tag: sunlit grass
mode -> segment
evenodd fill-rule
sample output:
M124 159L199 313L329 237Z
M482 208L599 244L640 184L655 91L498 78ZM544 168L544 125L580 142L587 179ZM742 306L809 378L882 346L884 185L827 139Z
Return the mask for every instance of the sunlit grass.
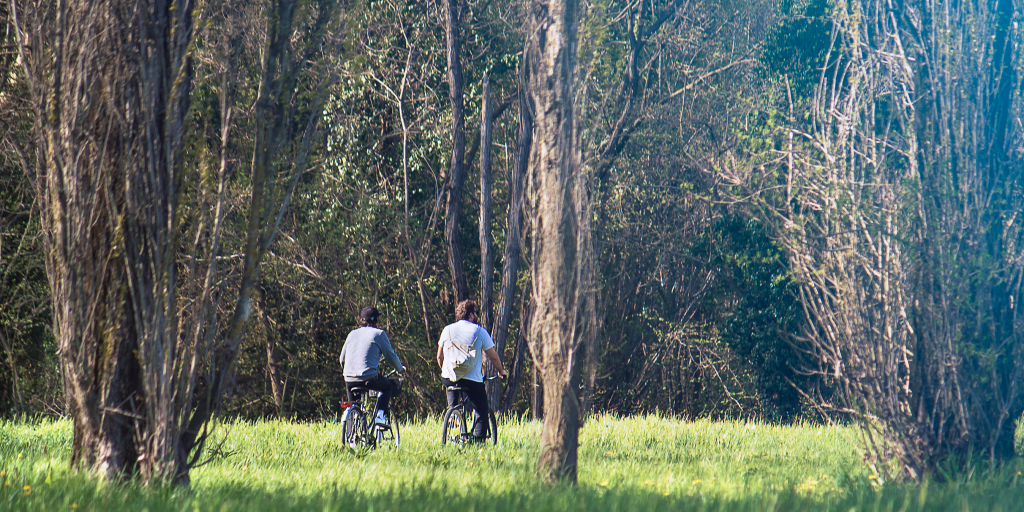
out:
M606 416L590 419L581 433L578 487L545 486L534 477L540 423L514 420L502 422L499 446L439 447L439 421L427 419L402 424L402 448L361 453L343 447L339 423L237 422L222 426L223 450L208 464L193 471L191 489L106 483L66 469L71 445L70 424L67 420L0 422L0 510L108 509L123 508L158 510L495 510L576 510L581 511L696 510L1023 510L1017 463L954 483L921 486L881 481L866 468L854 445L855 433L848 428L811 425L782 426L740 422L682 421L652 415L625 419Z

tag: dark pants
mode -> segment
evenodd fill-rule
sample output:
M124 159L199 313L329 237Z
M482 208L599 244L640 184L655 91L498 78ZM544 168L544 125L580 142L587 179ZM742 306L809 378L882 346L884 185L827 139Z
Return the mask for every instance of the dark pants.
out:
M486 437L489 413L489 404L484 383L463 379L453 382L447 379L442 378L445 387L449 409L456 405L457 393L447 390L448 386L456 385L462 388L467 395L473 406L476 416L472 428L472 434L478 438Z
M389 414L389 402L395 388L395 383L379 374L372 379L366 381L346 382L347 393L349 402L353 401L352 387L363 387L380 392L376 404L377 409L385 412L385 414Z

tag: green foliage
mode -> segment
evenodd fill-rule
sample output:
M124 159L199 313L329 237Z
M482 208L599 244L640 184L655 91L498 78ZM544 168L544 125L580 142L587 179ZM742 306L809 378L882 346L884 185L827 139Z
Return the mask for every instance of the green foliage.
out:
M439 329L452 320L453 307L442 236L446 173L450 156L450 121L447 93L444 28L435 4L371 1L350 6L347 43L351 52L340 60L341 71L323 115L327 133L316 164L302 177L282 224L282 233L264 267L263 284L270 330L258 321L250 322L250 333L239 362L239 388L230 405L236 413L249 418L276 414L266 370L267 358L264 342L269 334L277 341L285 390L283 415L305 418L333 417L344 389L338 354L349 331L356 327L355 314L368 303L382 310L382 325L412 375L397 405L420 414L440 410L444 403L433 355ZM467 146L471 146L479 113L480 80L488 70L495 103L510 99L520 44L505 25L488 23L513 5L501 2L469 7L463 28L464 54L484 57L466 59ZM477 220L475 161L469 161L461 228L467 270L473 278L478 273ZM498 254L503 246L511 155L500 146L493 149L495 209L493 232ZM508 149L514 144L516 118L510 109L496 121L494 141ZM407 164L403 154L403 135L407 135ZM403 134L403 115L408 132Z
M781 22L774 26L766 38L764 48L760 55L763 72L768 73L768 78L787 77L794 97L794 101L802 103L813 96L813 90L820 80L826 57L830 49L832 22L829 18L832 9L828 0L785 1L780 8L784 16Z
M799 358L788 338L798 332L803 319L797 288L788 275L789 267L784 252L771 241L760 224L735 215L728 215L718 220L709 233L708 250L712 252L715 265L722 272L724 283L717 296L729 310L721 325L722 339L734 353L746 362L755 376L755 382L765 420L790 421L801 413L801 398L794 385L805 386L809 382L797 373L795 366Z
M652 510L745 511L772 510L903 510L907 511L1016 510L1022 487L1014 464L953 484L880 482L862 463L850 440L857 434L850 428L797 425L786 427L737 422L681 422L655 415L621 419L604 416L590 419L581 432L580 477L578 486L544 486L536 480L534 469L540 423L509 420L501 426L502 440L498 447L439 448L437 419L403 423L403 445L399 450L379 449L359 458L343 447L340 423L237 422L226 424L224 443L210 463L194 471L191 488L105 482L69 470L66 462L71 446L71 427L68 421L0 421L0 503L15 510L71 509L196 510L573 510L577 511Z
M772 148L784 115L778 104L778 75L813 66L814 50L799 46L817 40L818 20L828 9L820 0L780 7L791 16L775 27L776 6L766 2L719 0L683 6L658 1L633 13L633 22L648 39L640 64L645 89L629 143L600 182L594 217L600 256L604 327L595 408L622 413L657 410L688 417L746 415L782 421L791 419L796 409L782 332L796 328L791 315L794 305L770 242L735 218L720 220L726 209L709 201L708 163L729 148ZM324 112L325 139L317 146L281 224L281 232L264 261L261 287L266 297L250 321L237 366L237 387L225 405L232 415L250 418L278 415L271 390L265 341L275 341L284 393L283 416L309 419L334 417L343 386L337 355L360 307L372 303L382 310L384 326L413 376L397 404L412 413L436 413L444 405L433 357L438 329L450 321L453 305L442 233L446 175L451 141L442 4L410 1L363 0L346 4L340 32L344 35L336 62L340 74ZM213 2L204 6L207 25L195 44L200 55L185 146L188 186L181 200L182 240L193 240L201 226L209 227L222 151L228 153L228 207L220 265L227 275L223 290L231 290L245 226L253 139L238 135L251 133L261 44L258 31L244 31L227 38L232 4ZM494 209L492 230L498 271L505 237L508 185L518 122L516 73L523 40L519 2L503 1L467 4L462 27L466 94L467 148L472 147L479 120L481 78L488 71L496 105L512 102L494 126ZM622 106L621 85L629 53L625 1L603 0L591 4L580 27L580 60L587 79L579 91L587 106L582 124L585 144L596 145L614 123ZM468 162L460 235L471 288L478 282L476 159ZM742 411L707 366L700 370L680 348L680 339L719 354L734 369L734 384L742 383ZM768 54L757 57L776 83L764 91L751 68L729 64L756 55L757 42L771 33ZM223 93L236 105L228 148L220 148ZM667 11L676 14L654 34L643 32ZM525 264L519 276L519 301L530 286ZM408 162L404 169L402 115L408 128ZM235 63L237 82L221 75L228 61ZM519 324L520 304L513 306L511 341ZM665 96L686 87L686 93L670 101ZM708 287L701 292L701 278L711 275ZM516 411L528 406L521 393Z

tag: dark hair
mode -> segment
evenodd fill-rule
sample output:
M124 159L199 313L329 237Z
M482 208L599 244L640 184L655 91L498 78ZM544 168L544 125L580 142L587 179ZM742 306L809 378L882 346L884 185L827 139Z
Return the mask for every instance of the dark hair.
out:
M367 306L362 309L359 318L359 322L360 326L376 326L378 318L380 314L378 310L371 306Z
M456 307L456 321L463 320L468 320L469 314L477 314L477 304L472 300L465 300L458 303Z

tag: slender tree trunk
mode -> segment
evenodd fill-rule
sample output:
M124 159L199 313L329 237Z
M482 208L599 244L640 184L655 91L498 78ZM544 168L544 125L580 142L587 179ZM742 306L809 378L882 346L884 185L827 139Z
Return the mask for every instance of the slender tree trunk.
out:
M504 251L502 275L496 316L491 333L499 354L504 354L513 304L516 292L521 246L523 215L523 204L527 169L532 143L533 121L527 90L526 75L526 67L525 62L520 69L518 103L519 101L520 123L513 170L511 180L510 206L508 211L506 243ZM521 352L517 351L515 357L522 358ZM492 400L492 407L498 405ZM526 331L521 331L523 337Z
M592 235L593 200L594 188L594 168L588 165L580 165L574 191L574 210L577 228L577 247L575 267L576 272L575 323L574 342L583 349L582 385L577 387L583 391L580 399L581 415L584 419L590 411L596 380L600 338L599 334L602 324L598 306L597 263L597 253ZM583 145L577 139L577 162L581 162L579 148Z
M404 232L409 254L409 260L415 266L419 259L415 252L410 230L409 189L409 128L405 113L405 95L408 83L408 78L413 58L413 48L409 47L399 94L396 99L399 112L399 116L402 127L402 156L404 221ZM429 313L427 309L426 291L421 275L417 274L416 280L426 336L428 344L432 341ZM403 36L405 30L403 25Z
M520 325L519 332L517 336L513 354L509 364L511 368L509 375L508 380L505 384L505 390L499 410L504 413L510 410L515 399L518 387L522 377L526 360L525 355L527 351L527 340L530 330L530 323L533 313L533 305L531 300L530 304L521 308L520 317Z
M248 320L253 310L251 294L260 277L262 259L272 244L299 179L306 168L312 142L319 132L319 119L335 76L334 71L326 71L312 88L312 97L303 99L298 82L303 76L301 66L319 59L318 51L339 8L338 2L327 2L307 21L296 16L308 14L297 0L278 0L271 7L256 102L255 132L251 172L252 191L250 199L240 284L225 338L212 352L213 364L205 379L205 396L199 397L182 436L176 477L180 483L189 483L188 469L197 461L188 459L188 453L200 453L210 432L204 427L220 410L221 398L233 390L235 365ZM297 36L306 40L306 44L295 48L290 44ZM305 119L304 129L295 130L303 125L292 125L294 119Z
M579 403L571 384L575 369L575 327L578 281L575 268L578 255L578 235L574 205L578 164L574 147L574 108L571 88L576 60L577 4L575 0L532 1L529 7L527 30L527 61L529 68L530 93L535 109L535 129L533 149L531 154L533 218L533 295L536 307L530 344L544 387L544 415L538 467L541 478L547 481L576 481L579 416Z
M480 199L479 240L481 256L480 285L480 324L491 333L493 327L493 261L491 231L492 198L491 191L491 183L492 103L490 95L489 78L485 72L483 81L480 138ZM486 382L486 390L491 410L499 411L501 392L501 380ZM496 371L489 362L485 362L485 371L487 375L494 375ZM499 355L503 355L503 347L496 347Z
M265 344L267 356L267 367L268 377L271 382L271 389L278 417L283 417L284 411L283 380L280 373L280 363L278 353L276 349L277 341L276 329L272 324L267 305L267 294L265 288L260 287L260 296L259 311L265 332Z
M453 289L456 303L468 299L468 288L464 268L459 229L460 208L464 177L465 135L463 76L460 53L460 39L459 28L461 21L461 0L446 0L446 24L449 95L452 112L452 153L449 172L448 199L445 228L445 240L448 250L448 261L453 283Z
M479 239L481 256L480 287L481 306L480 317L481 323L489 332L492 328L493 298L493 261L491 231L492 199L491 194L492 183L491 172L491 154L492 128L491 111L493 107L490 95L490 89L489 78L485 72L483 82L481 119L480 182L480 202Z
M10 341L6 334L0 328L0 344L2 344L11 370L12 384L14 397L16 401L14 412L17 413L24 411L24 400L20 388L20 381L16 363L15 362L14 355Z

